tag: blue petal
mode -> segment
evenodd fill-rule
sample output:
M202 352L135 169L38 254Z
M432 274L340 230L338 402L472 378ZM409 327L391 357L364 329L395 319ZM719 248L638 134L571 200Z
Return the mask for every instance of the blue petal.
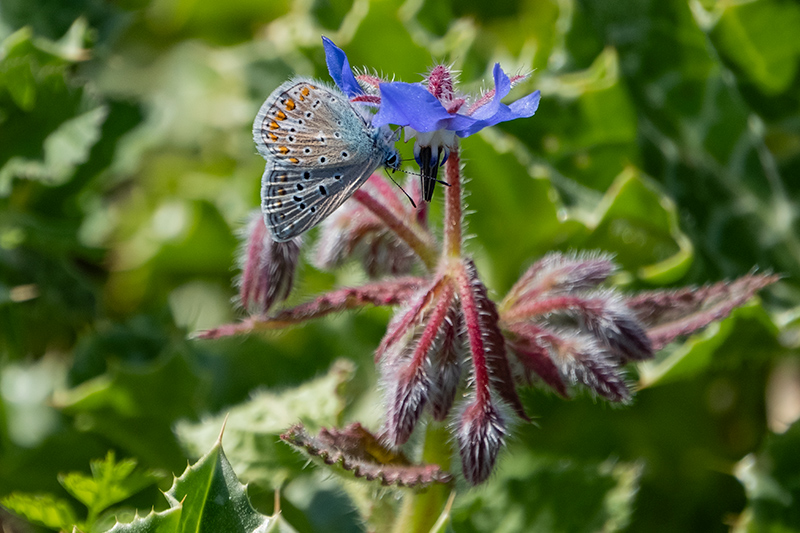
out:
M505 104L500 104L500 108L493 116L483 120L476 120L471 124L464 128L458 129L456 132L459 137L467 137L487 127L517 118Z
M539 105L540 99L540 91L536 90L535 92L512 103L509 106L511 110L516 116L516 118L527 118L534 115Z
M373 119L373 126L380 127L389 124L401 126L409 126L420 132L427 132L448 128L449 122L458 115L451 115L433 95L423 85L400 82L380 83L381 104L378 112Z
M493 70L493 74L495 85L495 93L492 101L479 108L470 116L478 120L484 120L495 115L500 109L501 105L501 100L510 93L511 84L509 78L503 71L499 63L496 63Z
M497 110L493 115L482 120L477 121L467 127L458 129L456 133L460 137L466 137L475 133L484 128L495 125L499 123L521 118L527 118L533 115L538 108L540 97L540 93L538 90L509 105L499 104Z
M338 87L350 98L364 93L354 76L348 60L346 54L329 39L323 36L322 38L325 51L326 61L330 75Z

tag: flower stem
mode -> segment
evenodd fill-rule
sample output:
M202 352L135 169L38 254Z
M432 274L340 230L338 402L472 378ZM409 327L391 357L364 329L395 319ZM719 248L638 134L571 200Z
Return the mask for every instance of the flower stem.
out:
M396 523L394 529L394 533L429 533L444 509L450 494L453 488L451 484L434 484L423 492L409 493L405 496L399 518ZM431 464L437 464L445 471L450 470L452 453L450 446L451 439L445 424L431 422L427 425L423 452L422 461Z
M436 267L436 252L435 248L430 240L421 235L414 228L398 217L386 206L375 198L362 188L353 193L353 197L377 216L402 240L413 250L425 265L430 272Z
M333 313L351 309L358 309L369 305L380 306L392 306L402 303L421 287L430 282L423 278L403 277L388 281L383 281L352 288L341 288L319 296L312 301L278 311L273 316L252 316L238 323L227 324L208 330L196 333L193 337L204 339L214 339L266 330L282 329Z
M462 232L462 198L460 176L460 158L457 146L451 149L445 168L447 181L450 186L445 188L444 246L444 253L451 258L458 258L461 254Z

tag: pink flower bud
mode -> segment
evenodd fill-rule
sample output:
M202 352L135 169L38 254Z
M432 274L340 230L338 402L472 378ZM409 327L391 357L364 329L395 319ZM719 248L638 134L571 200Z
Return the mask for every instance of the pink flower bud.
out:
M511 338L507 344L523 368L524 377L527 382L531 382L534 375L556 391L560 395L565 398L569 396L566 385L557 367L551 358L549 350L546 344L539 339L543 332L539 327L528 324L514 324L510 332Z
M627 307L623 298L615 290L595 288L615 270L615 264L604 254L581 254L570 256L551 253L533 265L514 286L503 303L503 328L509 335L509 343L522 366L530 373L535 373L562 395L566 393L565 384L583 384L596 393L612 401L624 402L630 400L630 393L621 367L630 361L646 360L653 356L652 344L637 316Z
M607 352L595 339L587 335L573 335L561 331L559 335L551 335L546 338L550 348L551 357L563 376L572 383L581 383L597 394L613 402L628 402L632 396L624 376L624 372L612 355Z
M428 393L428 399L432 414L435 420L441 421L446 418L453 404L461 378L461 360L466 352L466 348L464 343L463 318L459 309L451 307L446 316L440 349L431 355L429 372L430 389Z
M489 393L490 388L495 392L524 420L529 420L516 390L516 386L505 350L505 340L499 326L499 318L495 304L488 296L488 291L479 278L476 267L471 259L466 259L463 265L462 275L459 279L459 292L473 364L473 384L476 395L483 400Z
M406 243L399 239L384 221L357 200L362 195L368 195L389 213L402 220L408 221L427 233L425 218L420 219L419 215L397 186L389 182L379 174L374 174L355 195L323 222L319 241L314 256L314 265L321 269L330 270L339 266L353 258L360 260L369 277L378 277L385 274L400 275L409 273L416 262L416 256Z
M432 287L415 295L409 307L397 314L400 318L393 321L394 330L391 326L381 346L381 372L387 399L387 416L385 434L390 444L396 446L405 443L409 438L428 400L432 386L430 378L430 361L439 359L452 323L447 320L448 314L453 313L456 305L453 288L447 279L439 279ZM452 394L455 395L455 387L451 387ZM443 401L437 397L437 402Z
M586 253L567 255L556 252L551 252L532 265L510 290L504 301L504 306L515 305L519 302L539 297L545 294L558 294L567 293L594 288L610 276L617 268L609 255L600 253Z
M386 385L387 407L387 417L384 434L390 446L399 446L407 442L416 426L428 398L429 382L425 366L411 359L405 364L399 365L392 371L391 375L385 376ZM386 374L386 366L382 369Z
M441 102L448 103L455 99L453 83L453 78L449 68L443 65L437 65L432 69L427 78L427 87L429 92Z
M239 297L241 305L252 314L266 314L274 305L283 301L288 297L291 291L298 262L302 238L298 237L290 241L284 242L274 242L267 230L260 212L256 212L252 215L245 234L246 239L239 262L242 273L239 279Z
M590 333L610 350L623 363L634 360L644 360L652 358L654 354L651 343L644 329L635 316L627 307L621 297L610 290L593 294L577 312L578 317L584 327Z
M465 407L459 418L456 437L458 441L464 478L472 485L477 485L485 481L493 470L499 451L503 446L507 430L506 424L501 414L491 402L483 402L477 399Z

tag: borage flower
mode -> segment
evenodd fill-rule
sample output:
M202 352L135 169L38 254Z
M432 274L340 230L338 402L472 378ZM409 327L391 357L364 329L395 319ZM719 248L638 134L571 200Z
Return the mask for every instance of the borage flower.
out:
M454 90L455 74L445 65L436 65L421 83L387 82L366 74L355 76L344 52L328 39L323 37L329 71L336 84L354 101L380 106L373 120L373 126L397 125L405 128L405 140L415 138L414 154L421 171L421 181L424 201L431 201L438 174L438 168L445 163L451 150L455 148L458 137L467 137L487 127L511 120L532 117L539 106L540 94L538 90L508 105L502 103L514 84L524 80L527 76L517 75L509 78L497 62L493 69L494 88L476 98L461 95Z
M298 256L296 243L276 245L266 242L264 223L252 222L243 262L241 298L254 315L243 321L203 333L201 337L214 338L269 329L279 329L333 313L370 306L399 306L375 354L386 404L383 426L377 438L362 428L345 438L334 429L312 441L297 427L284 440L310 454L320 456L384 483L421 486L449 481L449 476L433 467L400 465L392 457L409 441L427 411L433 421L427 427L435 442L424 443L437 449L433 456L446 457L451 443L437 437L437 422L447 420L460 454L463 477L472 485L483 483L492 472L514 419L529 420L517 388L539 382L566 398L577 388L614 403L628 403L634 394L625 378L625 365L648 359L664 345L723 317L777 277L753 274L729 284L723 283L697 290L643 293L631 298L603 285L617 267L607 254L550 254L535 262L496 306L473 261L463 250L462 222L464 211L460 160L456 140L492 124L533 114L539 101L538 91L506 107L500 100L514 83L495 65L495 88L470 105L454 92L450 70L435 66L425 84L386 83L369 74L354 75L344 52L324 38L327 61L332 78L353 102L380 106L373 122L398 124L415 130L423 174L422 191L412 188L411 195L418 198L428 183L430 195L439 161L446 159L442 243L430 231L425 203L414 211L384 177L376 174L324 223L315 258L320 267L332 267L350 259L360 260L369 274L387 277L358 287L339 288L292 308L276 308L288 293Z

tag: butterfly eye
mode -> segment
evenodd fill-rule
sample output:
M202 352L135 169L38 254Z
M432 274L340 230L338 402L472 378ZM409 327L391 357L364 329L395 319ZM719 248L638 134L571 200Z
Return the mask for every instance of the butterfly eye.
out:
M396 154L392 154L386 159L385 164L388 166L393 167L397 165L397 161L398 159Z

